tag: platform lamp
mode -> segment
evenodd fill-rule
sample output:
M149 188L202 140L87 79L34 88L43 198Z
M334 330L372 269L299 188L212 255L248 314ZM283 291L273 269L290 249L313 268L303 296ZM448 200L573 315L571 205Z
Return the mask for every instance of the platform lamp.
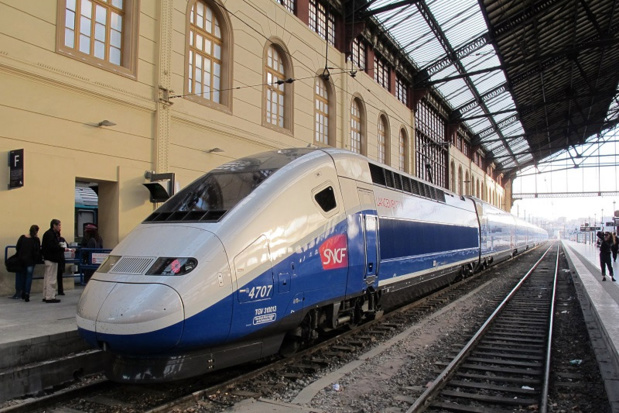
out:
M146 171L144 177L150 181L141 185L145 186L149 190L150 194L150 201L154 203L164 202L174 194L175 184L175 173L160 173L158 174L153 171Z

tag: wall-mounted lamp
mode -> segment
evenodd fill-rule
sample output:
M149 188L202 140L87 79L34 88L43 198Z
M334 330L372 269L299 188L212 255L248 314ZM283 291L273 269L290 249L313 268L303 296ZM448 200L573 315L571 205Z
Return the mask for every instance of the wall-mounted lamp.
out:
M108 120L103 120L96 125L99 127L107 126L106 127L114 126L117 124L113 122Z
M204 150L205 153L218 153L223 152L225 151L217 147L209 149L208 150Z
M151 181L143 184L150 192L150 202L163 202L170 198L174 194L175 184L175 173L162 173L158 174L153 171L146 171L144 177Z

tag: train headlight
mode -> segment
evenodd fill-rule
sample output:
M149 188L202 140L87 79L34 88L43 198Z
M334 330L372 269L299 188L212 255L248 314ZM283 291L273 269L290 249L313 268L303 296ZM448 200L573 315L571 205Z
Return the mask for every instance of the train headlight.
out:
M153 265L149 269L145 275L177 276L184 275L192 271L198 264L197 260L193 258L173 258L163 257L157 259Z
M108 255L108 256L105 260L99 267L96 272L103 273L108 273L116 264L121 258L121 256L116 256Z

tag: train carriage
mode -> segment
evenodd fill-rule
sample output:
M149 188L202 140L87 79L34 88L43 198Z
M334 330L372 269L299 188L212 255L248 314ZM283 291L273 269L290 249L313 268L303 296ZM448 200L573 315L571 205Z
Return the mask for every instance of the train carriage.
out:
M230 162L197 179L156 210L113 250L87 285L78 305L77 322L80 333L92 346L106 350L111 356L107 375L114 380L130 382L166 381L190 376L279 353L288 354L326 332L344 325L353 325L446 284L479 266L481 259L503 251L503 239L495 244L502 247L488 250L478 214L482 201L461 197L345 150L304 148L268 152Z

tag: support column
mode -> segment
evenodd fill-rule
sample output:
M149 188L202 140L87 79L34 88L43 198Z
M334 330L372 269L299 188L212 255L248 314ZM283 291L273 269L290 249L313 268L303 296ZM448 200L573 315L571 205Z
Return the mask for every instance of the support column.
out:
M169 99L171 93L170 89L171 81L171 56L172 32L173 0L161 0L158 2L160 9L159 42L158 77L158 83L159 87L156 114L156 126L154 144L154 153L153 168L156 173L168 172L169 166L169 149L170 127L171 116L170 111L171 103Z

